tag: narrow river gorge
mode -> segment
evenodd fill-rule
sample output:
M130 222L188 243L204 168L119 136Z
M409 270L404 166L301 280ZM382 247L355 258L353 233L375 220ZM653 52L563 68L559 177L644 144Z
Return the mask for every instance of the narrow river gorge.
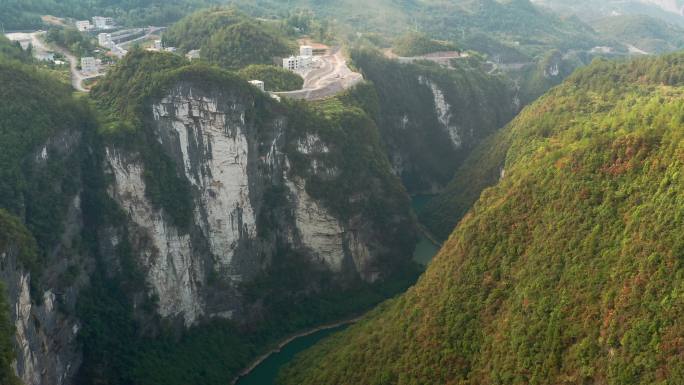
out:
M278 348L260 358L252 368L246 370L244 375L234 382L235 385L275 385L279 370L292 361L297 354L311 347L321 340L334 333L345 329L359 319L354 319L320 327L285 340ZM414 261L426 267L439 250L438 246L427 237L421 233L413 255ZM431 197L425 196L417 196L412 199L413 210L417 212L428 202Z

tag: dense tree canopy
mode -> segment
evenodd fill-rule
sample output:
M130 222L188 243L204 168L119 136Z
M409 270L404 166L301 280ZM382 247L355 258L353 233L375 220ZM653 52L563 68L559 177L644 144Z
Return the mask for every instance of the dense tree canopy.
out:
M15 355L12 340L14 336L14 328L11 322L9 311L9 306L6 299L4 285L0 281L0 383L7 385L20 385L21 383L15 374L12 365Z
M684 269L681 230L684 226L684 77L684 54L624 63L598 62L582 71L522 112L509 127L510 136L504 164L505 176L495 186L484 191L470 212L464 217L418 284L404 295L385 304L359 324L313 348L282 374L282 384L526 384L588 383L625 384L676 384L684 382L682 333Z
M456 45L450 42L442 41L438 41L430 38L426 34L413 32L405 34L395 42L393 49L394 53L400 56L419 56L435 52L444 51L453 51L457 49Z
M50 0L3 0L0 4L0 22L6 30L39 28L43 26L42 15L54 15L60 17L71 17L79 19L89 19L94 16L110 16L115 18L117 23L121 25L162 25L178 20L193 10L216 3L211 0L98 0L91 1L73 0L54 1Z
M201 58L231 69L238 69L253 64L274 64L274 58L288 56L295 52L295 45L283 30L281 24L252 18L232 8L215 7L199 11L184 18L169 28L164 35L165 45L174 46L185 52L195 49L201 49Z
M641 15L623 15L621 16L614 16L599 20L593 23L597 31L610 38L628 43L642 50L652 54L668 52L684 48L684 27L669 24L657 18Z
M280 37L265 30L258 25L251 22L240 22L240 23L220 29L209 38L201 47L201 52L204 59L218 63L226 68L237 69L253 64L273 64L275 59L293 54L294 49L288 45L286 41Z
M304 81L301 76L291 71L272 65L250 65L240 70L239 75L247 80L260 80L265 82L265 91L289 91L298 90L302 88Z

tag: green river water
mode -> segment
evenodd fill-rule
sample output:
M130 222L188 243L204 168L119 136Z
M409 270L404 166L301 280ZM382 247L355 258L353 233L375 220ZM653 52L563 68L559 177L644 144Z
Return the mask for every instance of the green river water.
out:
M236 385L275 385L276 378L280 369L287 364L300 352L312 346L325 337L335 332L345 329L349 325L344 325L331 329L323 330L306 336L295 339L286 345L279 351L272 354L247 375L241 378ZM414 260L419 263L426 266L431 260L437 252L439 248L426 238L421 236L414 252ZM430 197L423 196L413 197L412 205L415 211L419 210L429 201Z
M286 345L278 352L272 354L252 371L246 376L241 378L236 385L275 385L275 381L278 373L281 368L292 360L296 354L312 346L320 340L333 333L344 329L349 325L344 325L331 329L324 330L302 337L298 338Z

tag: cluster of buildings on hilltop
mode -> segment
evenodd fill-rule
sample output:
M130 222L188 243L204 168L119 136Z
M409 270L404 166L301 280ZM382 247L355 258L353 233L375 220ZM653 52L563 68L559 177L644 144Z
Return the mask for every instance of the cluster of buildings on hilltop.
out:
M292 71L297 71L306 70L311 68L313 63L313 50L312 46L304 45L300 47L300 54L297 56L292 56L283 59L283 68Z
M113 18L109 17L95 16L92 19L92 24L90 20L86 20L76 21L76 27L79 31L84 32L95 30L105 30L114 28L115 24Z
M127 54L127 51L119 46L118 46L116 41L112 34L108 33L99 33L98 36L98 45L102 47L106 48L110 50L111 54L119 58L121 58Z
M118 44L127 41L133 40L145 36L147 29L143 28L134 28L130 29L127 29L114 32L104 32L98 34L98 44L104 47L108 47L111 45Z

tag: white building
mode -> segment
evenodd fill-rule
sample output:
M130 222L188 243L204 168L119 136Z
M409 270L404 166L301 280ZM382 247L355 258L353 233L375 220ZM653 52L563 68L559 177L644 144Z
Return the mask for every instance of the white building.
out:
M264 82L259 80L251 80L248 82L257 88L262 91L266 91L265 90Z
M87 73L97 73L99 69L98 66L96 59L93 57L82 57L81 60L81 66L82 72Z
M176 47L166 47L162 50L166 52L174 53L178 50L177 49Z
M114 26L114 22L113 18L109 17L94 16L92 19L94 27L94 28L99 29L108 29Z
M300 46L300 56L304 57L308 57L313 56L313 50L312 46L306 45L302 45L304 46Z
M108 48L110 48L114 45L111 34L107 33L101 33L99 34L98 35L98 44L103 47Z
M310 68L313 62L312 56L292 56L283 59L283 68L293 71L296 71Z
M158 51L162 51L163 47L162 42L162 40L155 40L153 45L154 49Z
M299 69L299 57L293 56L289 56L291 57L285 58L283 60L283 68L288 70L295 71Z
M50 61L54 62L55 61L54 56L55 58L55 54L51 52L40 52L35 55L38 60L45 61Z
M300 56L299 59L299 65L300 69L310 69L313 63L313 57L311 56Z
M197 50L193 50L189 51L186 55L186 58L192 61L192 60L199 59L200 57L200 50L195 49Z
M93 28L90 22L91 21L85 20L81 21L76 21L76 27L79 31L83 32L88 31Z

